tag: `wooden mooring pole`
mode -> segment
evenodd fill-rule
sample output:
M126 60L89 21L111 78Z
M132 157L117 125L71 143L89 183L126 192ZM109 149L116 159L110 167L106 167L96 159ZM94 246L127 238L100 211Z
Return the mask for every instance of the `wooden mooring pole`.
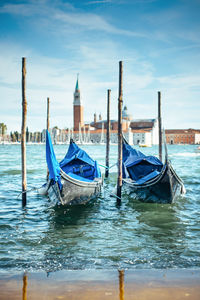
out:
M27 109L26 90L26 58L23 57L22 60L22 119L21 138L21 146L22 166L22 206L24 207L26 204L26 191L27 187L26 170L26 129Z
M48 96L47 101L47 126L46 127L49 132L49 109L50 101ZM48 182L49 174L49 170L47 166L47 180Z
M47 126L46 127L49 132L49 107L50 101L48 97L47 99Z
M110 144L110 95L111 91L109 88L107 91L107 124L106 141L106 168L107 166L105 173L105 174L106 179L109 175L109 160Z
M162 163L162 129L161 114L161 93L162 92L158 91L158 122L159 138L159 158Z
M119 89L118 108L118 172L117 191L117 204L120 205L121 203L121 198L122 180L122 107L123 103L122 94L122 86L123 68L123 63L121 60L119 63Z

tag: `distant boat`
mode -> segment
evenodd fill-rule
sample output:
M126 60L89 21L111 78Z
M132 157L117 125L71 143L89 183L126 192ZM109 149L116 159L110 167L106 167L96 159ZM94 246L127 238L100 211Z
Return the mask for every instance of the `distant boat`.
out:
M69 204L69 205L86 203L88 201L93 197L99 194L101 190L102 182L101 172L97 162L92 159L86 152L78 147L71 139L67 154L64 158L59 164L56 158L51 140L49 132L47 130L46 139L46 158L49 171L49 179L46 185L46 191L51 201L55 204L63 204L61 205Z
M199 145L196 149L195 147L195 152L199 154L200 152L200 147Z
M149 144L143 144L141 143L140 142L139 147L151 147L151 145Z
M145 202L168 203L172 203L178 195L185 193L184 185L181 179L179 178L168 159L167 152L166 148L166 156L164 165L156 156L146 156L141 152L133 148L129 145L125 139L123 141L123 182L124 186L127 186L130 190L135 192L140 200Z

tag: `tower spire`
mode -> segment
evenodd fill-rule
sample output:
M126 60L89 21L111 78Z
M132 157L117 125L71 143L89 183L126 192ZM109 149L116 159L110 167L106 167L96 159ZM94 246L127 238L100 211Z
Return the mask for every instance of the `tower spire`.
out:
M77 74L77 79L75 88L74 97L73 107L74 113L74 130L79 130L79 123L82 129L83 125L84 127L83 114L83 106L81 104L81 98L79 86L79 74Z
M77 73L77 79L76 84L75 91L79 91L79 82L78 81L79 77L79 73Z

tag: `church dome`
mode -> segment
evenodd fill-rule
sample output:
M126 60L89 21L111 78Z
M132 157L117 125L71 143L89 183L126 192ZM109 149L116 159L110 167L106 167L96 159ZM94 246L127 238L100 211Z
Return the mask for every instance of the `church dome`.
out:
M122 113L122 119L124 119L130 121L132 120L132 115L128 113L128 111L127 106L124 106Z

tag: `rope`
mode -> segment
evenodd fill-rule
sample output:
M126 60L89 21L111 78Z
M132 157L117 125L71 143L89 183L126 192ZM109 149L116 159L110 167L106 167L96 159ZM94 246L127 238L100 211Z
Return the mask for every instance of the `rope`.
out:
M20 192L18 196L17 197L18 200L19 196L25 193L26 193L36 190L38 191L42 186L41 187L37 188L39 187L35 187L29 190L24 191Z
M109 167L99 164L99 166L104 167L106 169L110 169L118 164L116 163L114 164Z
M114 197L121 200L122 199L115 194L110 192L107 188L104 187L104 190L108 192L109 192L110 196Z

